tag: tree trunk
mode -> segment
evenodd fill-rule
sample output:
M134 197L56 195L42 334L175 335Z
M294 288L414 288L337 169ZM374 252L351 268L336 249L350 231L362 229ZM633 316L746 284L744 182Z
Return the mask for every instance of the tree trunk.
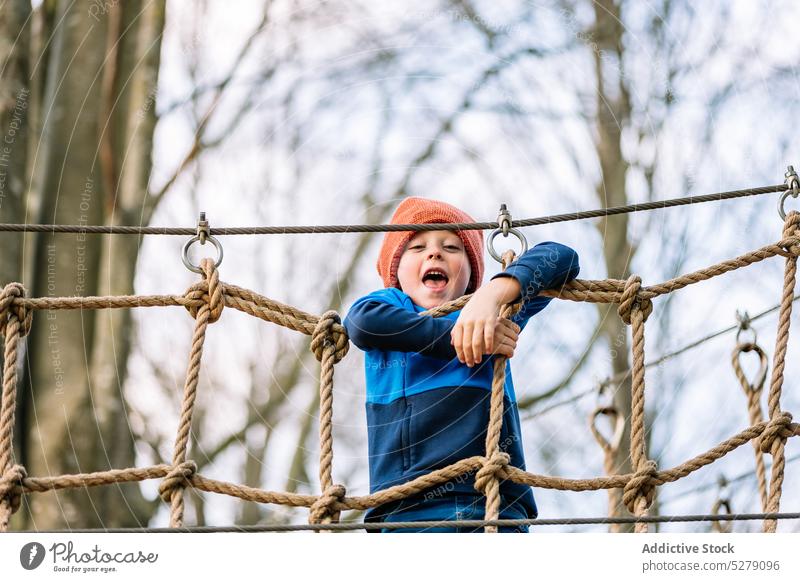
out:
M27 49L30 37L30 26L24 25L29 19L31 11L30 1L14 0L6 3L0 11L0 99L0 222L17 223L25 222L25 203L28 127L30 122L31 90L28 83L30 59ZM14 281L24 282L23 265L23 237L18 233L0 233L0 244L4 252L3 259L0 263L0 287ZM16 423L12 441L18 445L21 434L20 426ZM15 415L18 419L22 409L18 406ZM5 356L0 349L0 367ZM14 447L13 457L18 457L18 447ZM18 361L25 360L23 355Z
M30 88L27 81L29 74L29 55L27 50L30 36L30 26L24 26L31 13L30 3L25 0L10 0L0 11L0 110L0 222L20 223L25 221L24 197L26 180L28 112L30 108ZM0 239L4 253L0 266L0 284L21 280L22 248L22 237L17 233L0 233Z
M604 208L627 204L626 179L628 164L622 153L622 130L630 121L631 109L624 71L623 29L620 8L616 0L601 0L594 3L595 17L595 28L592 35L596 76L597 106L596 146L601 168L601 182L597 188L597 195ZM602 237L607 277L626 280L630 274L630 266L635 250L628 237L628 214L621 214L602 219L596 224ZM609 355L613 377L629 369L629 352L628 331L618 315L616 305L598 304L604 334L609 344ZM626 421L622 440L615 459L615 472L620 473L632 473L630 453L631 379L629 374L619 386L614 386L614 405ZM616 515L630 516L618 495ZM619 526L619 531L633 531L633 526Z
M151 215L137 212L145 203L150 168L155 106L154 99L164 18L164 0L157 2L128 2L94 10L65 1L58 2L43 99L40 149L42 154L33 171L32 195L42 201L39 222L65 224L116 224L147 223ZM24 460L30 474L38 476L122 468L134 464L133 438L126 418L122 393L130 344L130 312L103 310L37 312L30 340L31 375L28 379L27 434ZM139 243L134 237L63 234L38 237L33 285L34 296L131 294ZM141 525L147 518L138 484L84 490L80 489L31 496L31 518L37 528Z
M111 121L100 142L110 151L103 164L103 179L105 183L107 224L120 225L149 224L153 208L146 204L155 121L155 101L160 55L160 40L164 26L165 0L140 6L138 2L121 5L108 16L120 19L113 28L125 32L118 42L116 73L108 82L113 89L104 96L105 111L111 112ZM96 320L95 337L90 366L91 399L83 410L88 424L94 417L99 434L93 434L91 458L103 463L103 469L135 466L134 439L126 414L123 388L127 374L127 363L134 334L131 309L98 311ZM135 235L102 237L98 292L102 295L134 295L134 279L141 239ZM95 503L104 508L103 523L119 526L147 523L149 509L136 483L117 487L102 487L91 493Z

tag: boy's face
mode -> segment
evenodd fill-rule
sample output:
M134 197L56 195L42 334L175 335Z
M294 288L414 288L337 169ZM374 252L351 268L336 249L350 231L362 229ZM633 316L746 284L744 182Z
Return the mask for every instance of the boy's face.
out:
M412 300L416 304L426 309L435 307L464 295L471 276L471 267L463 242L454 231L438 230L418 232L408 242L401 256L398 268L397 275L401 288ZM434 269L441 274L430 274Z

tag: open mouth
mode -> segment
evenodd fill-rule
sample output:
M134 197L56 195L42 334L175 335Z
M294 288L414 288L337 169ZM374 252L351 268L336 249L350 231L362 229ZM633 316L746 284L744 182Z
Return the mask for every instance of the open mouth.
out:
M444 289L449 281L448 277L442 270L432 269L425 273L422 278L422 283L428 288L435 290L439 290Z

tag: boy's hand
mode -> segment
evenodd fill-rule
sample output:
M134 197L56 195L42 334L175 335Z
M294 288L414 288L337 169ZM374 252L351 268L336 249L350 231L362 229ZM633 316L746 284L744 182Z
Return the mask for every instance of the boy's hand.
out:
M463 309L451 333L451 342L455 349L459 360L471 367L482 360L483 354L497 354L512 358L517 343L520 327L506 318L499 317L502 295L497 293L496 286L488 285L477 291Z

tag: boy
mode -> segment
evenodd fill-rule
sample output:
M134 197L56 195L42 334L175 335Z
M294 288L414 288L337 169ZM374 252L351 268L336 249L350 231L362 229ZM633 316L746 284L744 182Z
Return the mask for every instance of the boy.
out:
M557 287L575 278L579 271L577 253L568 247L551 241L536 245L481 288L483 272L483 236L481 230L441 231L386 232L377 266L385 287L355 301L344 321L350 340L365 352L370 492L403 483L466 457L485 454L494 354L512 357L519 333L529 318L544 308L551 299L536 296L540 290ZM403 500L367 510L364 522L483 519L486 498L474 489L474 472ZM475 222L469 215L448 203L415 197L404 198L392 217L391 224L464 223ZM510 455L512 465L525 470L519 418L509 362L506 363L504 414L500 448ZM537 510L530 487L506 481L501 484L501 519L536 518ZM470 293L475 293L462 310L437 318L417 314ZM502 304L521 301L524 305L511 321L498 317ZM468 531L464 528L432 528L424 531ZM502 531L527 532L527 526L498 529ZM386 530L406 533L414 529Z

